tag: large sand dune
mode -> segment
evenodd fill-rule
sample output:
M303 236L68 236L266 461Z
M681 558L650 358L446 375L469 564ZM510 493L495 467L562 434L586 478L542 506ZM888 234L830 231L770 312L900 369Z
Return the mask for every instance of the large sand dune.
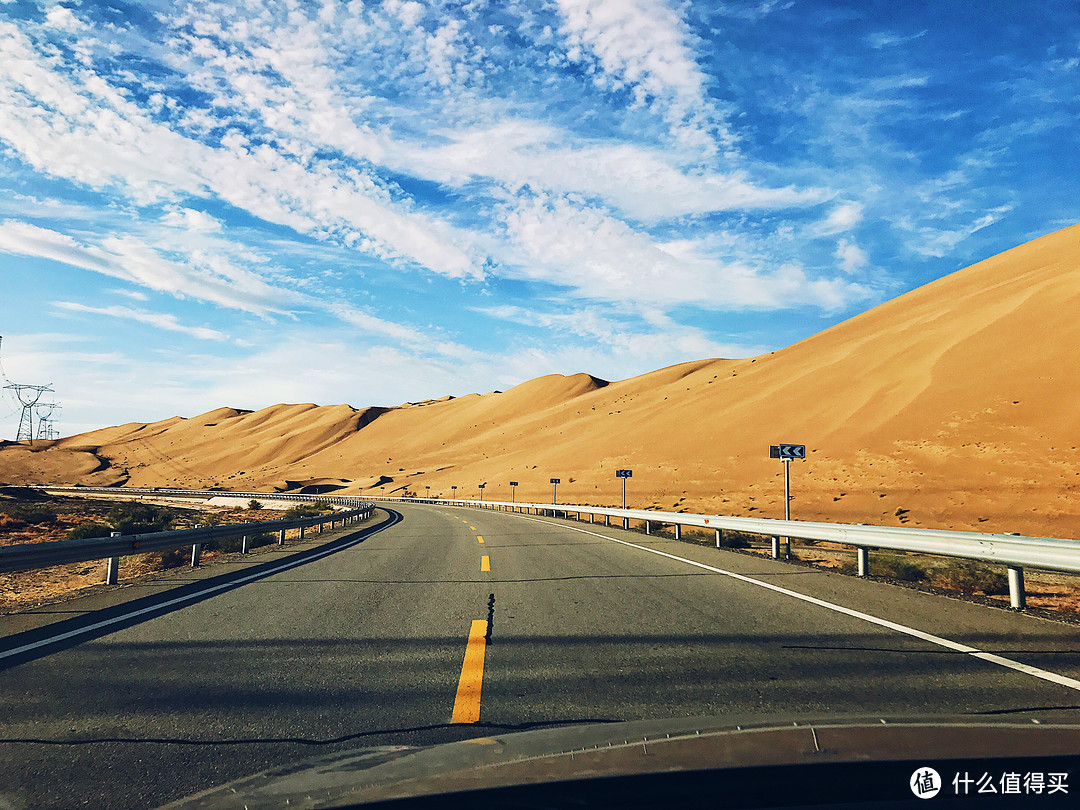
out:
M613 504L618 500L617 467L634 468L629 488L631 505L782 517L782 465L767 457L770 443L806 443L809 460L793 463L793 518L1005 531L1080 538L1080 317L1080 226L1073 226L964 269L782 350L752 359L695 361L609 384L585 374L540 377L506 391L360 411L348 406L280 405L249 413L223 407L197 417L109 428L29 448L11 443L0 448L0 483L47 482L249 488L345 485L349 491L396 494L405 490L476 497L482 481L487 499L510 499L509 480L519 481L518 500L551 499L550 477L561 477L560 501Z

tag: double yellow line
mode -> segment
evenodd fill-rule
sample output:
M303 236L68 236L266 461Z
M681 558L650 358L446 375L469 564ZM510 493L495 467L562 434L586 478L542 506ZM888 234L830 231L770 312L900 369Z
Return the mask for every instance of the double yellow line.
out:
M458 685L451 722L456 724L478 722L479 717L488 628L488 622L484 620L474 620L471 624L466 650ZM481 555L481 572L490 572L489 555ZM481 545L485 541L481 535L477 535L477 540Z
M453 711L451 723L474 723L479 720L481 695L488 624L485 619L472 621Z

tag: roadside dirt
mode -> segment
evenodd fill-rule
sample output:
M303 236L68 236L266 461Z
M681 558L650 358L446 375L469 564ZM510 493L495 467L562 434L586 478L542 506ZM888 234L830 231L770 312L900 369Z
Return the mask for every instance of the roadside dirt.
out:
M76 527L90 523L108 526L118 517L117 504L134 502L112 499L66 498L10 489L0 493L0 546L65 540ZM107 560L57 566L26 572L0 573L0 613L8 613L68 599L105 582ZM281 519L286 513L281 510L209 506L204 501L192 500L182 506L172 500L166 505L152 500L135 502L151 505L167 514L173 529L189 528L197 524L254 522ZM119 573L121 582L152 576L187 563L186 555L181 552L154 552L121 558ZM209 565L226 556L227 552L203 551L200 564Z
M870 550L870 577L907 587L957 597L1005 608L1011 606L1007 587L988 593L978 588L961 588L956 586L956 569L966 563L959 559L907 553ZM1024 574L1027 609L1048 616L1080 624L1080 576L1054 572L1025 569ZM854 575L857 567L855 548L827 542L818 542L811 545L795 540L791 549L793 562ZM739 551L766 556L771 555L771 544L764 537L758 539ZM689 542L711 545L713 540L712 532L702 533L695 530L685 530L682 538ZM1004 584L1004 566L975 565L978 570L995 574L998 586ZM911 569L923 571L923 578L915 579Z

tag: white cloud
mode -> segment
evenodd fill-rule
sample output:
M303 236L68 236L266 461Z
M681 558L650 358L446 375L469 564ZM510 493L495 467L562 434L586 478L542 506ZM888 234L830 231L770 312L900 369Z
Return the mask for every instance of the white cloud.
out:
M894 47L916 40L924 36L929 31L923 30L918 33L906 36L896 34L889 32L876 32L871 34L867 37L867 41L871 48L878 49Z
M627 87L638 103L660 107L678 139L701 149L708 149L713 145L702 114L712 112L705 90L707 79L695 60L688 27L680 15L662 0L556 0L563 19L559 29L566 41L566 55L573 62L589 62L588 54L600 65L603 82L615 88Z
M561 29L569 47L591 52L607 74L634 87L643 97L674 97L687 106L702 100L705 79L687 43L686 25L666 3L647 0L556 0L563 19Z
M286 311L287 305L300 302L298 295L292 291L273 287L249 271L233 266L220 257L194 255L186 263L169 260L139 238L129 235L105 237L99 245L83 244L71 236L23 222L8 220L0 223L0 250L11 254L42 258L97 272L161 292L190 297L258 315Z
M326 164L305 165L264 145L250 145L238 134L224 139L222 148L212 148L178 134L153 120L94 73L83 73L80 79L62 74L57 58L38 55L16 26L0 22L0 136L38 171L74 180L95 189L120 189L142 204L173 200L182 196L215 197L267 220L306 233L335 237L348 246L391 260L402 258L453 278L481 273L468 252L468 237L428 215L401 210L366 176L355 170L341 173Z
M863 205L857 202L848 202L837 206L830 212L821 229L823 234L833 234L850 230L862 219Z
M715 342L703 330L682 325L663 315L645 318L644 328L635 328L638 317L611 317L600 313L597 308L561 309L557 311L545 311L536 306L529 308L512 305L499 305L490 307L476 307L476 311L494 318L546 330L553 335L571 335L584 339L585 345L578 351L591 351L598 357L606 352L609 359L606 363L599 360L592 366L599 375L602 365L609 375L614 358L627 375L694 358L717 357L735 358L750 357L768 350L765 346ZM632 357L634 362L626 363Z
M120 306L96 307L73 302L57 301L52 305L64 311L85 313L129 320L147 324L163 330L182 333L202 340L227 340L228 336L219 331L205 327L194 327L181 324L174 315L167 313L153 312Z
M753 183L744 173L721 174L707 171L686 172L671 164L662 152L629 143L580 143L556 128L524 120L502 120L492 126L443 134L451 142L431 147L401 142L387 146L388 158L396 166L448 185L463 187L479 178L494 180L515 191L525 186L562 193L575 192L599 198L636 219L650 222L715 211L770 209L803 206L821 201L826 193L820 189L770 188Z
M919 255L934 257L942 257L949 254L962 242L975 233L995 223L1012 210L1012 206L1001 206L957 227L935 226L907 218L898 223L900 227L910 232L911 237L908 241L909 247Z
M413 0L388 0L385 4L386 10L398 18L406 27L415 27L424 14L424 8L422 4Z
M119 288L109 289L108 292L123 296L134 300L143 301L147 301L148 297L146 294L135 290L130 290Z
M220 232L223 227L222 221L204 212L178 206L167 206L165 215L160 219L166 225L195 232L206 233Z
M76 18L72 11L67 7L59 5L55 5L47 10L45 23L46 27L71 33L79 31L87 27L83 22Z
M836 251L834 255L839 260L841 269L845 272L850 274L856 272L866 266L869 260L866 252L853 242L846 239L842 239L838 242Z
M527 278L549 282L568 288L578 297L662 306L691 305L707 309L752 308L771 309L799 305L835 310L867 297L868 289L841 279L811 279L800 266L786 262L770 272L759 272L750 263L738 260L727 262L713 255L705 241L694 239L658 241L595 208L579 205L565 198L543 199L539 197L525 200L505 215L507 235L516 245L520 253L513 257L518 273Z

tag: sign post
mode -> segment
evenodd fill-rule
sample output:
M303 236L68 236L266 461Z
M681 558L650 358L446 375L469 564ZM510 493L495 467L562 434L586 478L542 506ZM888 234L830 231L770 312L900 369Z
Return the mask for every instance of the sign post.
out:
M482 483L478 485L479 491L479 499L482 503L483 499L483 490L486 486L486 483Z
M512 503L516 503L515 493L518 482L514 481L509 482L512 492Z
M784 463L784 521L790 521L790 462L794 459L805 460L806 445L786 444L770 446L770 458L778 458ZM790 538L784 538L786 549L785 557L790 559ZM774 547L774 558L778 557L778 549Z
M626 510L626 480L632 476L632 470L628 469L620 469L615 472L616 477L621 479L622 487L622 508ZM623 517L623 529L629 529L629 518Z
M452 485L452 499L456 501L456 491L458 487L456 485Z
M557 485L561 482L561 478L551 478L549 482L553 484L553 505L557 503Z

